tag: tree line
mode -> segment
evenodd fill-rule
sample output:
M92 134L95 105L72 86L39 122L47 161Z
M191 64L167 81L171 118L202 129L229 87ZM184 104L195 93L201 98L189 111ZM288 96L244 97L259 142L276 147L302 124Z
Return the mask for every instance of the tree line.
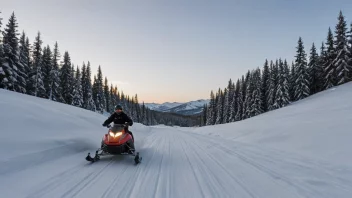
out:
M216 93L211 91L209 104L206 104L201 115L201 125L213 125L240 121L270 111L284 107L293 102L301 100L309 96L317 93L348 82L352 81L352 23L350 24L349 31L344 16L340 10L338 18L338 22L333 33L329 26L326 41L321 43L319 55L315 44L313 43L310 50L309 59L308 61L302 38L299 36L296 52L295 60L290 65L287 61L280 58L270 62L266 59L262 69L258 68L248 72L235 82L230 79L226 88L222 89L219 88Z
M60 61L61 56L57 41L53 47L48 46L43 46L42 36L39 31L32 45L23 30L22 34L18 34L18 24L14 11L3 31L1 30L2 24L2 18L0 18L0 34L3 38L0 42L0 88L51 100L57 102L75 106L103 114L104 112L113 113L115 104L121 104L128 115L136 122L147 125L166 124L171 125L178 124L187 125L186 118L180 118L176 116L157 112L151 110L144 105L139 103L137 94L131 97L118 90L117 86L109 83L107 77L103 77L101 66L98 67L97 74L91 80L92 74L90 62L83 62L81 67L74 65L71 61L71 57L68 51L64 52L63 59Z

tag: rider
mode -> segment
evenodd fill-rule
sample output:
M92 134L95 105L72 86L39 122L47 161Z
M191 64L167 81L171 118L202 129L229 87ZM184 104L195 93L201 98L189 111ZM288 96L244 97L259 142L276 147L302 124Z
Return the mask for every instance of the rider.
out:
M128 125L131 126L133 125L133 121L132 120L127 114L123 112L123 109L121 105L116 105L115 108L115 112L112 114L110 116L103 124L104 128L105 127L112 122L114 122L114 124L123 124L127 123L128 124L125 128L125 131L129 133L132 137L133 142L134 142L134 138L132 132L128 130Z

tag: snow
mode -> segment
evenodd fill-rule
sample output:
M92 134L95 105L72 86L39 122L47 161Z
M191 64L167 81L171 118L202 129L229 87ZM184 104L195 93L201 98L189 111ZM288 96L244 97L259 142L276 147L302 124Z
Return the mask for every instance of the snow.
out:
M101 138L107 129L101 126L106 116L79 108L0 89L0 168L0 187L1 197L125 197L218 197L265 198L280 197L291 198L310 197L329 198L333 197L350 198L352 193L352 162L349 152L352 146L350 142L352 136L350 130L352 104L350 103L352 83L318 94L286 107L239 122L214 126L188 128L178 127L170 127L161 125L150 127L136 123L130 128L136 138L136 148L143 157L142 163L137 166L133 165L133 157L127 156L104 157L97 163L91 164L83 160L88 152L92 152L99 146Z
M201 134L208 134L225 138L237 142L248 143L263 146L274 149L283 150L310 157L318 158L339 164L345 164L352 165L352 158L346 156L350 155L352 134L351 126L352 120L352 105L351 101L352 95L352 83L348 83L314 95L283 108L272 111L243 121L227 124L198 128L192 131Z

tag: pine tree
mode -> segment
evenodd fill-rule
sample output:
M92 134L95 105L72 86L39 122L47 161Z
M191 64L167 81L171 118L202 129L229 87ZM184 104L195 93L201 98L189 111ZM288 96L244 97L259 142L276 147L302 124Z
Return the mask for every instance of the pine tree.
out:
M321 89L322 80L322 76L323 70L321 65L320 64L319 57L316 51L316 48L313 42L312 47L310 53L310 57L308 65L309 81L311 94L314 94L320 91Z
M340 11L338 19L339 21L337 25L336 24L335 37L335 42L334 42L336 47L335 50L335 54L337 55L334 61L333 62L334 67L336 68L337 80L338 81L336 81L338 85L348 82L351 80L349 75L352 70L351 64L350 66L349 63L349 56L347 34L347 25L343 15L341 11Z
M96 109L99 111L97 108L97 106L101 106L99 105L98 104L97 98L98 92L98 88L97 83L98 85L96 75L94 75L93 80L92 91L92 95L94 102L96 106Z
M6 27L3 33L3 48L4 52L3 56L2 71L0 71L0 72L5 74L2 78L2 82L0 82L3 88L8 89L14 91L19 91L26 88L21 87L19 82L17 80L19 77L18 71L19 62L17 52L18 54L18 35L17 31L18 25L14 14L13 12Z
M88 81L87 76L87 71L85 63L83 61L81 76L82 92L83 102L82 107L86 109L87 109L88 103L88 92L87 88L88 84L87 79Z
M79 68L77 65L76 74L74 79L73 94L73 98L72 105L79 107L83 107L83 97L81 81L81 73Z
M348 47L349 51L349 60L348 64L351 66L352 66L352 22L350 25L349 37L348 42L349 49ZM350 79L352 79L352 70L350 70Z
M254 71L246 74L250 76L247 78L246 89L246 97L244 103L245 108L244 109L243 115L243 119L250 118L251 116L252 109L253 103L252 96L253 98L253 93L255 88L254 75Z
M324 68L324 88L327 89L328 89L336 85L337 85L336 79L337 81L336 69L333 63L334 60L336 56L334 46L333 35L331 30L329 27L329 30L326 45L327 46L325 62L323 66Z
M43 49L42 70L43 74L43 79L44 87L46 91L46 97L49 98L50 98L51 92L51 85L52 79L51 81L52 76L51 73L52 69L52 65L53 61L52 58L52 54L51 50L49 46L48 46Z
M201 122L200 126L205 126L207 122L207 108L208 110L207 104L204 104L203 109L201 116ZM144 102L143 105L144 107Z
M266 112L268 109L269 94L270 78L270 73L269 69L268 60L266 60L264 64L262 79L261 91L262 101L262 108L263 112Z
M27 93L27 89L29 81L29 79L30 67L29 63L30 57L29 45L27 45L26 40L26 36L24 32L23 30L23 32L20 39L19 56L19 66L20 64L22 68L21 71L22 71L20 75L22 79L18 79L19 82L21 82L21 85L19 86L23 87L22 91L20 92L25 93Z
M277 98L276 94L277 92L277 88L279 80L279 64L277 59L275 65L271 60L270 69L270 78L269 91L268 95L269 99L267 103L268 103L268 110L272 110L276 109L276 106L274 105Z
M261 92L262 94L261 85L261 80L262 82L261 76L261 72L259 68L258 68L251 73L253 73L251 81L252 81L252 90L251 104L250 108L249 117L257 116L258 115L262 113L263 113L262 104L262 99Z
M244 99L244 97L243 96L246 90L246 86L244 77L243 75L241 81L240 86L240 90L238 94L237 103L237 108L238 108L235 118L236 121L239 121L243 119Z
M217 111L215 124L222 124L223 120L223 101L222 103L223 99L223 91L219 88L217 95L218 96L217 99L216 111Z
M298 43L297 49L297 53L295 63L296 69L295 67L296 72L295 91L295 96L296 100L300 100L305 98L309 96L310 95L309 84L309 76L307 70L307 64L306 55L304 49L303 41L302 40L300 36Z
M291 102L290 91L290 78L291 80L290 71L290 67L287 62L285 58L284 65L285 77L286 77L284 81L284 84L286 92L284 95L284 97L286 97L288 101L289 104Z
M33 70L32 65L33 67L31 57L32 47L29 41L29 39L30 38L26 37L25 46L26 44L26 48L28 51L28 60L26 61L28 66L28 70L26 72L27 76L26 83L26 94L30 94L30 90L32 86L30 83L31 83L31 75L30 75Z
M295 76L296 78L295 65L293 61L291 65L291 70L289 78L289 91L290 101L296 101L295 98L295 94L294 96L295 90L295 80L296 82Z
M32 95L39 97L45 98L46 93L43 81L42 66L42 49L41 45L42 45L41 35L39 31L33 45L33 56L32 54L33 60L30 75L30 82L31 86L29 92Z
M216 110L216 106L215 97L213 91L211 91L210 97L210 101L207 112L207 121L206 125L214 125L215 123L214 112Z
M76 73L74 64L72 62L71 68L70 83L70 92L72 96L72 103L73 101L74 92L73 94L74 91L75 81L76 81L75 78Z
M247 99L251 97L251 96L247 94L251 93L249 89L249 85L251 77L251 73L248 69L248 73L247 71L244 83L244 89L242 95L243 93L243 102L242 119L246 119L247 118L246 114L247 116L247 110L250 105L248 101L250 101Z
M103 112L106 108L105 107L106 101L105 103L105 98L103 84L103 77L100 65L98 68L98 71L96 79L96 85L95 89L96 93L96 107L97 111L103 113Z
M230 121L231 110L231 106L233 98L234 90L233 84L231 78L228 83L227 90L225 94L224 103L224 118L223 123L229 123Z
M51 61L52 61L51 66L50 76L49 81L49 87L50 85L49 92L49 99L55 101L60 102L64 102L64 100L61 94L62 92L60 88L60 81L59 66L58 62L60 58L60 55L58 47L58 43L56 41L54 48Z
M5 81L7 82L6 76L5 72L3 68L4 58L3 44L4 43L0 42L0 88L4 88L5 86ZM2 34L1 29L2 23L2 19L0 16L0 35Z
M71 89L72 89L71 81L72 79L72 75L71 60L68 52L66 51L65 50L63 64L61 68L60 75L60 82L61 94L66 104L72 104L72 100L73 98Z
M289 94L288 79L286 75L288 68L287 62L283 63L281 59L279 61L279 80L277 88L276 99L274 106L275 106L275 109L281 108L289 104Z
M108 112L111 113L113 112L114 105L116 104L116 93L114 88L112 84L110 86L109 94L110 102Z
M236 121L236 116L238 109L238 98L240 90L240 82L238 78L236 85L237 86L234 86L235 91L234 92L233 96L231 97L233 97L230 109L231 109L230 120L230 122L232 122Z
M84 89L87 95L86 96L87 100L87 104L84 105L87 105L83 108L85 108L92 111L96 111L96 106L93 99L92 87L91 78L91 69L89 60L87 64L86 73L85 71L86 76L84 80L86 84Z
M104 89L105 105L105 110L106 112L110 112L111 108L111 101L109 89L108 79L105 77L104 85Z

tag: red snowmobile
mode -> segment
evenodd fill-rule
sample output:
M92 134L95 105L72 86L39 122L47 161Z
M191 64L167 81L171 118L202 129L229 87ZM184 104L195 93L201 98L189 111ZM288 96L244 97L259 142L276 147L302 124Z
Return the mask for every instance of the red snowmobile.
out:
M134 160L136 164L140 163L142 159L143 158L139 156L139 152L136 152L134 146L134 141L132 137L129 133L125 131L126 125L116 124L112 125L114 126L109 125L107 126L109 129L108 133L104 135L101 144L101 148L97 150L94 157L91 157L89 152L86 158L87 161L94 162L100 160L100 157L106 155L131 155L135 156Z

